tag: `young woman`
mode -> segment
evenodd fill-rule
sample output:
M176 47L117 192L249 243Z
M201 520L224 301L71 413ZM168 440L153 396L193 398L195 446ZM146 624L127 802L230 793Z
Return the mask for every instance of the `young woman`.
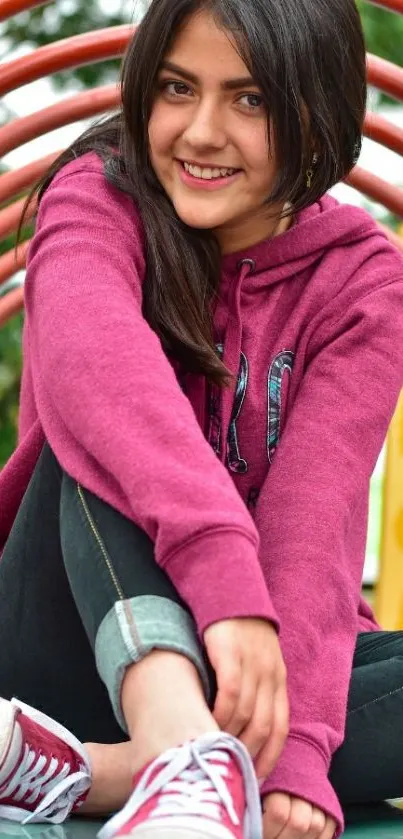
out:
M101 815L119 811L100 833L105 838L129 834L136 839L329 839L343 830L342 806L351 801L375 801L402 793L403 635L382 633L359 595L366 538L369 479L385 437L403 380L403 262L365 211L337 203L325 192L351 170L359 153L366 99L364 42L354 0L154 0L125 55L122 80L122 111L86 132L58 162L41 185L37 226L28 261L19 446L0 478L1 542L0 764L0 816L19 821L61 821L73 812Z

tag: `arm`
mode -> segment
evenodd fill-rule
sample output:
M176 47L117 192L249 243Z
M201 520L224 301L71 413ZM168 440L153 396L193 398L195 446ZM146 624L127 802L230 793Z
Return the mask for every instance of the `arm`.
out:
M41 201L37 230L29 256L26 291L30 360L37 411L46 437L61 465L71 476L144 528L154 543L156 560L167 572L194 615L201 633L209 623L229 617L254 616L276 621L258 561L258 540L256 530L228 475L207 444L187 398L183 395L158 339L143 318L141 310L141 278L144 268L138 221L132 200L107 183L102 172L83 168L79 162L56 178ZM226 586L226 579L235 575L243 580L242 587Z
M327 778L332 755L343 740L348 690L357 631L357 611L360 594L366 534L369 480L386 435L403 380L403 284L401 280L387 283L352 303L337 321L329 321L316 331L308 366L258 503L256 521L261 539L261 558L267 583L282 626L280 641L287 669L291 716L290 735L276 768L263 787L263 793L279 791L307 800L332 816L342 825L342 813L335 794Z

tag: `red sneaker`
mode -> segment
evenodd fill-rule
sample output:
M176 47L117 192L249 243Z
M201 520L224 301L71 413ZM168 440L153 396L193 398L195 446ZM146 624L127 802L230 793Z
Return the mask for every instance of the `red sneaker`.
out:
M15 699L10 702L0 698L0 817L25 824L29 822L47 822L60 823L83 802L91 784L91 772L87 755L82 745L69 731L46 715Z
M106 824L98 834L98 839L116 839L129 836L133 839L262 839L262 818L258 785L251 759L245 747L235 738L222 732L214 732L166 752L152 762L136 777L134 790L125 807Z

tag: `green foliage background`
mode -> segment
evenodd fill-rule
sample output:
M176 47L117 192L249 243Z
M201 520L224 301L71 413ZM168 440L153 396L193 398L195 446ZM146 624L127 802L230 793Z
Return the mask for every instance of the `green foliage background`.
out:
M34 48L43 46L54 41L90 31L131 22L140 18L147 4L147 0L135 0L131 3L121 0L121 5L116 3L114 12L109 14L98 0L60 0L15 16L0 27L1 46L0 51L0 61L6 61L16 47L27 46ZM23 318L21 314L0 330L0 467L5 463L15 446L19 388L21 369L21 331ZM403 18L370 5L362 0L357 0L363 20L369 51L403 66ZM73 90L90 88L117 80L120 62L116 60L93 64L52 76L52 82L57 90ZM8 122L13 116L5 106L0 103L0 123ZM0 243L0 255L8 250L15 240L11 238Z
M393 62L403 67L403 17L393 13L371 5L363 0L358 0L357 4L359 8L363 21L368 51Z

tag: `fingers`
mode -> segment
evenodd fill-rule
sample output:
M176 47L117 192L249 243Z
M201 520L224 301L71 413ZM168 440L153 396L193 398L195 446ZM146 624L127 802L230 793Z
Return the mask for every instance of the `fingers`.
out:
M255 691L255 697L249 720L245 720L244 728L238 736L244 744L253 758L261 752L262 748L271 736L274 726L274 700L272 695L271 682L266 680L260 682ZM259 775L255 764L256 773L258 777L267 777L263 774Z
M230 668L217 674L218 692L214 713L214 717L221 728L240 739L244 744L253 758L261 754L255 767L258 777L265 778L273 768L283 748L288 732L288 701L285 684L273 694L273 682L269 677L256 685L256 676L241 665L240 669Z
M267 778L276 764L284 747L288 735L289 725L289 706L286 686L285 682L280 685L275 694L272 708L272 712L270 722L270 729L267 736L263 741L263 746L255 762L255 770L258 778ZM267 703L267 694L262 693L261 703ZM264 723L262 719L262 724L264 729Z
M285 679L281 681L278 688L273 692L273 678L269 675L257 684L255 673L240 662L231 661L229 657L220 659L219 667L216 673L218 690L213 715L220 728L237 737L242 741L253 758L258 757L255 768L258 778L266 778L274 767L283 749L288 732L288 700Z
M307 839L320 839L326 826L327 820L325 813L317 808L313 807L312 812L311 826L308 834Z
M288 822L284 825L283 829L280 833L278 839L318 839L317 835L312 837L310 830L312 821L313 808L311 804L300 799L291 798L291 808Z
M273 793L266 797L264 802L263 825L263 839L279 839L281 833L285 825L288 824L291 811L292 800L290 796L280 793Z
M263 833L264 839L333 839L336 828L336 823L318 808L301 799L295 798L284 793L271 793L265 800L264 804L263 825Z
M246 743L243 734L245 729L249 728L250 721L253 716L257 698L257 689L256 678L253 674L249 674L246 670L242 670L242 677L240 687L240 692L236 703L235 704L232 716L226 725L225 731L242 740L248 748L250 743ZM250 746L258 750L259 746L255 743L256 737L256 733L254 739L252 736ZM251 750L250 753L254 756Z
M217 683L217 694L213 711L213 715L219 727L223 730L228 731L227 727L229 723L234 717L240 694L241 694L242 674L241 662L229 657L222 656L215 668Z
M271 696L272 684L268 681L265 689L258 690L255 674L241 665L237 668L227 663L226 668L221 667L217 674L217 681L218 691L213 713L214 717L220 728L240 739L248 749L252 757L258 754L270 733L272 726L272 714L273 701Z
M335 821L329 817L326 820L326 824L325 828L321 834L320 833L319 839L334 839L336 832L337 826Z
M268 741L269 745L259 762L260 777L267 775L273 767L283 747L288 730L288 702L286 692L286 671L276 631L272 625L261 619L246 619L220 621L209 626L203 635L208 656L216 674L217 684L217 694L213 712L214 718L221 729L243 740L253 758L258 755Z

